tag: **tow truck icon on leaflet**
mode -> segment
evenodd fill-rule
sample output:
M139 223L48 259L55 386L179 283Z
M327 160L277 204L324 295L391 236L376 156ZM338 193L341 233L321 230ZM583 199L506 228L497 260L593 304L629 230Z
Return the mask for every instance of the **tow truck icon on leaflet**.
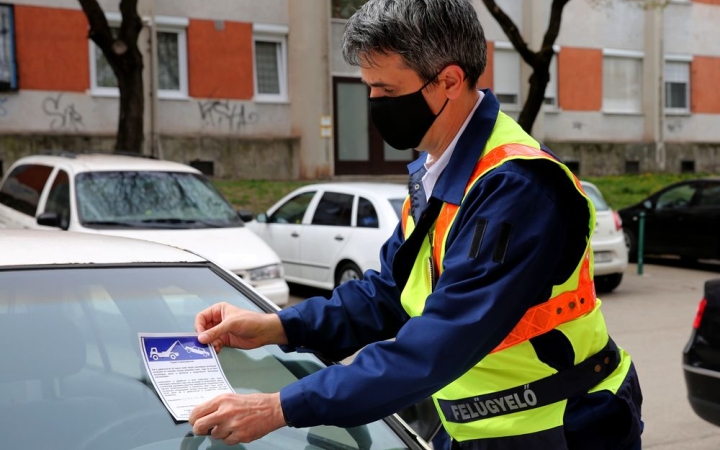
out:
M160 358L169 358L173 360L179 356L179 353L173 351L174 347L179 344L182 345L177 339L166 351L162 352L158 352L157 347L152 347L150 351L150 357L156 361Z

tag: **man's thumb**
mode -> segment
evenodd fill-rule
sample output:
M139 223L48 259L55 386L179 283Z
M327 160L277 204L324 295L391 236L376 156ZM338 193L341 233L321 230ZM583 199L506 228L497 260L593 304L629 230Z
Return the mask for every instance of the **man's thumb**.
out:
M225 323L221 323L199 334L198 339L201 343L206 344L214 342L217 339L224 333Z

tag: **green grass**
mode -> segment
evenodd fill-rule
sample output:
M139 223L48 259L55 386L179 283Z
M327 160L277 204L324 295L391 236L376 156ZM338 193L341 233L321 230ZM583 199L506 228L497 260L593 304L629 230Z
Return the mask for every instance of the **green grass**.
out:
M641 174L639 175L628 175L597 177L582 177L597 186L611 207L616 210L638 202L649 195L668 185L679 181L707 176L707 174ZM265 211L278 200L296 188L312 183L312 181L289 181L285 182L271 181L237 180L215 180L214 184L237 209L249 209L256 213Z

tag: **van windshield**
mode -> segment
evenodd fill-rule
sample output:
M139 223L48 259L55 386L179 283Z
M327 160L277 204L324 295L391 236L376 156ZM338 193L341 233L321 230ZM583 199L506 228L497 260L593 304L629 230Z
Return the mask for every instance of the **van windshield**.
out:
M229 203L205 177L192 173L145 171L109 171L80 173L76 177L76 192L79 218L83 226L91 228L194 228L233 227L244 226L242 221Z

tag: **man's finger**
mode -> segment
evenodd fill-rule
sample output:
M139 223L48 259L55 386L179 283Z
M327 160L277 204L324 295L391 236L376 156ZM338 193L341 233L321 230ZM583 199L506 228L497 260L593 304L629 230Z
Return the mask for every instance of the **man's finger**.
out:
M226 322L221 322L215 326L208 329L204 331L199 334L198 339L201 343L206 344L211 343L217 348L217 344L213 341L220 340L221 335L226 332L227 324Z

